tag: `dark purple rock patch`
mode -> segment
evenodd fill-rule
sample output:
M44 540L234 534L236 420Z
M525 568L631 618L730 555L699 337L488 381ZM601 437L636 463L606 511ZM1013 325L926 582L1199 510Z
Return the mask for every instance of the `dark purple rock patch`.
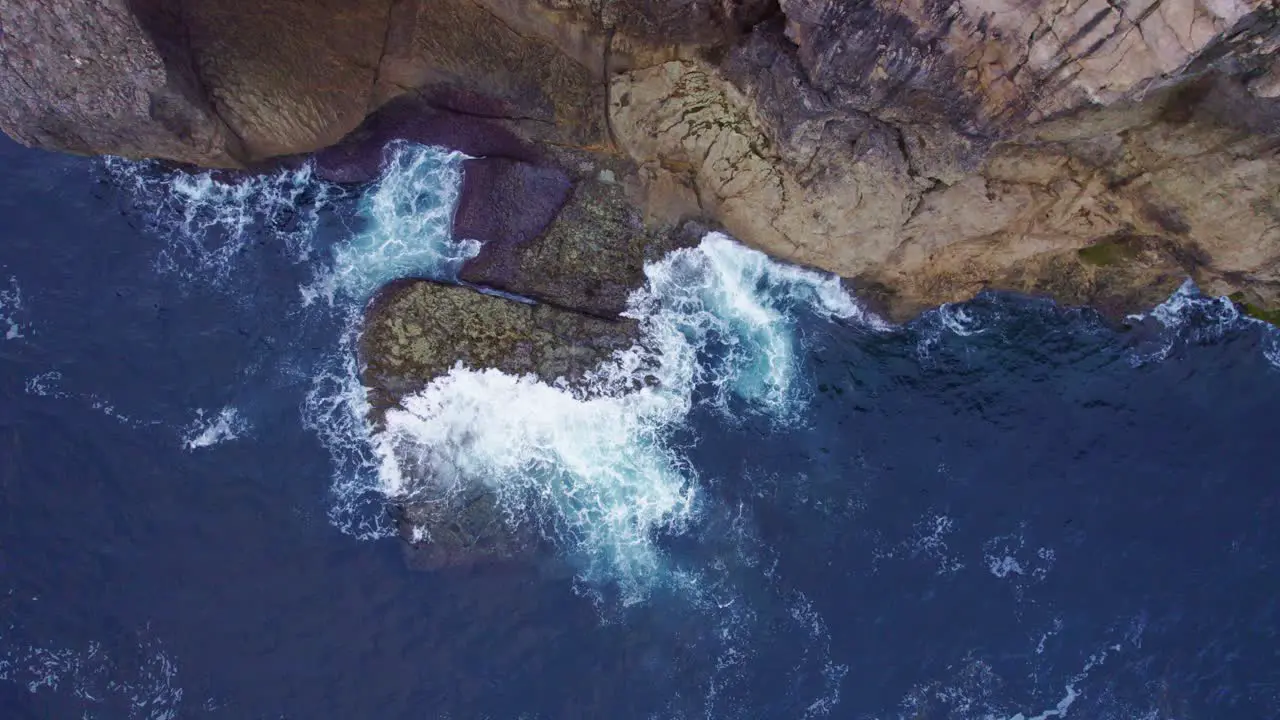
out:
M376 180L382 168L384 148L393 141L401 140L453 149L475 157L500 157L536 163L540 156L536 149L502 126L499 120L430 107L419 100L406 100L393 103L374 114L338 144L317 152L314 156L317 177L327 181L341 183L361 183Z
M500 281L504 274L514 273L517 269L514 265L504 268L502 259L512 257L512 248L522 246L540 236L552 222L569 197L573 184L565 174L556 168L542 167L509 159L488 157L468 160L463 163L463 181L453 223L454 238L479 240L484 243L479 256L473 262L489 268L488 279Z

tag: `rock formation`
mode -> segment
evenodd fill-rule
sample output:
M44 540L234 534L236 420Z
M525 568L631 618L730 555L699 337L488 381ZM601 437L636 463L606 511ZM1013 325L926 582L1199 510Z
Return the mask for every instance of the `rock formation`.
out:
M398 405L402 397L422 389L428 381L448 372L457 362L471 368L495 368L512 375L534 375L546 380L579 380L613 352L630 346L637 336L635 322L611 321L545 305L522 304L458 286L422 281L400 281L383 290L374 301L360 345L364 384L370 389L373 423L381 426L386 409ZM479 482L441 488L434 483L428 468L409 495L396 498L395 514L413 566L426 569L505 560L523 556L537 547L537 539L528 528L512 528L502 519L493 490ZM400 463L410 463L401 448L395 448Z
M211 3L194 0L0 0L0 126L24 143L75 152L154 156L207 166L239 166L341 144L320 158L329 178L352 181L370 178L389 125L481 154L531 162L581 181L608 167L647 223L668 226L689 217L720 224L744 241L784 258L841 273L897 318L992 287L1042 293L1119 312L1152 303L1190 274L1210 293L1239 294L1253 308L1280 308L1280 213L1276 210L1280 31L1275 0L648 0L245 0Z
M990 288L1042 294L1117 316L1158 303L1190 275L1209 293L1232 296L1248 313L1280 318L1280 13L1277 0L305 0L0 0L0 128L25 144L74 152L156 157L203 166L249 169L272 158L313 153L319 176L342 183L375 179L385 144L394 138L450 146L481 159L468 162L454 234L486 241L480 254L462 269L462 281L537 301L531 305L459 287L416 281L392 284L371 304L361 350L376 426L385 411L458 363L573 382L606 355L634 341L635 324L618 318L648 259L693 240L694 229L713 224L778 257L838 273L895 319ZM397 511L417 565L434 567L506 557L532 545L501 522L492 492L478 485L440 499L403 498ZM431 529L431 543L417 542L414 527Z
M366 385L380 391L375 407L386 407L404 395L422 389L430 379L447 373L457 362L472 368L494 368L513 375L534 374L549 381L561 377L577 380L615 350L628 348L636 336L634 322L602 319L548 305L515 302L459 286L423 281L402 281L389 286L375 299L362 340L361 354L364 359Z
M579 180L570 199L544 233L528 236L513 233L483 245L478 256L465 264L459 276L462 280L602 318L615 318L624 311L629 294L643 283L644 261L656 259L671 249L697 242L692 230L645 226L640 213L628 201L621 186L607 178L592 177Z

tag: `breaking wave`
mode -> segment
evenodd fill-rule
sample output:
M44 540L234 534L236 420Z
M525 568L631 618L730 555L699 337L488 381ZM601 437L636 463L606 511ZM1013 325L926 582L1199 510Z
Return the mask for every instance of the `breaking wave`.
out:
M880 323L851 300L835 277L781 264L720 234L712 232L696 248L680 249L645 267L646 285L632 295L626 315L639 321L641 340L590 374L583 388L459 366L387 413L385 430L373 438L379 462L377 488L394 502L453 494L478 481L493 491L508 522L533 524L581 563L583 579L593 583L616 583L624 603L639 601L664 574L659 537L679 533L698 517L697 477L672 439L701 395L721 412L735 409L782 418L794 416L804 398L795 325L799 312L875 326Z
M386 283L406 277L455 278L460 265L479 251L479 243L475 241L453 241L451 234L451 224L460 189L463 154L434 147L396 141L385 149L382 175L362 199L359 212L367 228L335 251L332 264L302 291L305 305L323 299L331 306L343 302L364 302Z
M1187 279L1170 298L1148 312L1129 316L1130 321L1140 324L1156 324L1161 331L1156 338L1145 342L1133 351L1129 360L1134 366L1163 361L1181 348L1191 345L1211 344L1220 341L1230 333L1251 330L1262 333L1261 343L1264 356L1272 366L1280 368L1280 329L1266 322L1242 314L1234 302L1226 297L1205 296L1192 279Z
M390 144L384 152L382 176L365 192L357 211L363 229L335 249L330 260L301 291L302 306L334 313L341 329L335 346L318 363L302 406L303 424L318 436L330 454L334 467L330 521L342 531L365 540L393 534L385 513L383 496L377 491L376 470L379 464L367 419L369 407L360 376L357 351L365 304L384 284L407 276L452 281L463 261L478 251L478 243L453 241L450 227L460 188L462 154L436 147L400 142Z
M1244 314L1230 298L1204 295L1189 277L1168 299L1146 312L1127 316L1128 331L1120 336L1128 362L1135 367L1161 362L1189 347L1214 344L1240 334L1257 333L1263 357L1273 366L1280 369L1280 328ZM949 349L962 348L986 335L994 335L1001 341L1014 341L1021 333L1018 327L1037 317L1066 318L1072 332L1115 336L1114 331L1091 309L1063 307L1043 298L1032 298L999 293L984 292L964 303L947 303L925 312L908 326L916 340L916 355L921 361L931 362Z

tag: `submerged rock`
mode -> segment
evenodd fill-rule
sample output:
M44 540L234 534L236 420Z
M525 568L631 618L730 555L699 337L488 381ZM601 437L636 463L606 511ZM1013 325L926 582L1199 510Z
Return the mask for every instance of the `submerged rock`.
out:
M370 305L361 344L364 385L369 389L373 423L379 427L386 410L460 364L475 370L494 369L513 375L533 375L544 381L580 382L586 374L615 351L630 347L637 337L637 324L625 320L611 321L545 305L532 305L481 293L466 287L423 281L402 281L387 287ZM475 481L462 487L435 487L431 469L404 458L397 459L424 476L413 480L413 496L393 499L402 535L409 543L411 565L428 568L512 559L534 551L538 543L528 528L511 527L501 516L493 490ZM393 454L413 451L393 446Z
M539 548L540 540L528 527L513 527L504 519L494 491L480 484L472 485L433 497L418 497L397 503L392 511L406 545L405 559L412 569L427 571L454 567L522 560L531 557Z
M486 294L467 287L424 281L403 281L392 284L375 298L368 313L361 343L365 385L374 390L383 406L421 388L459 364L475 369L493 368L512 375L532 374L549 383L559 378L575 382L616 350L629 348L637 336L636 322L627 319L609 320L547 305L526 303Z

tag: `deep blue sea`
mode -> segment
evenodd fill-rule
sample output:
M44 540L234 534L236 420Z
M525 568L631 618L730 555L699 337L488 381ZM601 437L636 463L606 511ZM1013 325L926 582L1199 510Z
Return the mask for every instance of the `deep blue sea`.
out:
M362 306L381 284L402 276L449 278L475 244L447 237L460 157L410 145L394 149L381 182L361 190L323 185L304 168L242 181L178 173L145 163L64 157L0 142L0 718L727 718L1221 720L1280 718L1280 335L1189 285L1124 330L1048 301L987 294L894 327L861 310L832 277L775 263L719 234L651 265L629 311L643 324L644 342L601 368L591 393L460 367L390 414L383 434L367 429L354 349ZM419 483L405 468L422 460L498 490L507 519L542 532L550 550L529 560L428 572L409 570L385 508ZM661 382L628 383L641 371Z

